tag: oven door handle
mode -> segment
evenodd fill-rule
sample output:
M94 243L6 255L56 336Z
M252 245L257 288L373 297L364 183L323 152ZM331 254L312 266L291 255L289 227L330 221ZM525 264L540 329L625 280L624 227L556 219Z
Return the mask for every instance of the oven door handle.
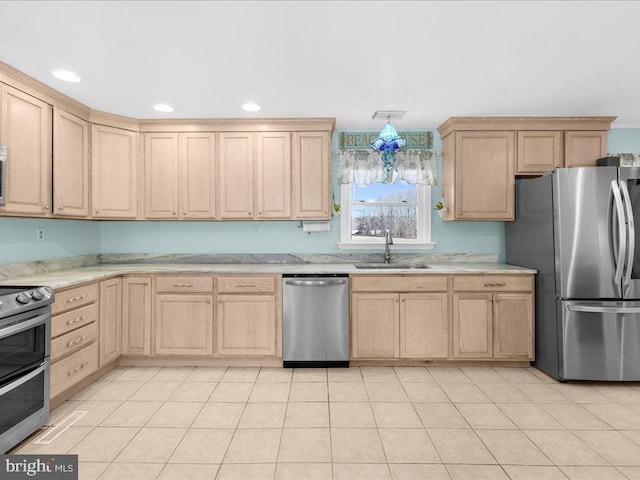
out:
M20 322L9 326L5 328L0 329L0 339L28 330L38 325L46 323L46 321L49 317L49 312L29 320Z
M32 371L28 374L5 386L0 389L0 396L1 396L13 390L34 378L45 371L48 365L48 361L44 361L39 367Z

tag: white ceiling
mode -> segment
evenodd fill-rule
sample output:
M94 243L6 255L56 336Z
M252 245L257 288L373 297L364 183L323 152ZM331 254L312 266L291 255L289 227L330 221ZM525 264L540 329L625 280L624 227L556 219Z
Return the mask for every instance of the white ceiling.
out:
M337 117L337 128L379 128L385 119L370 120L374 110L408 110L406 116L395 125L403 129L436 127L449 116L488 115L618 115L613 127L640 127L640 2L593 1L543 2L371 2L365 1L343 2L158 2L88 2L0 2L0 60L96 109L142 118L173 117ZM84 82L70 85L50 76L54 68L67 68L80 74ZM241 111L240 104L253 100L264 107L257 115ZM151 106L162 101L175 107L173 114L156 113Z

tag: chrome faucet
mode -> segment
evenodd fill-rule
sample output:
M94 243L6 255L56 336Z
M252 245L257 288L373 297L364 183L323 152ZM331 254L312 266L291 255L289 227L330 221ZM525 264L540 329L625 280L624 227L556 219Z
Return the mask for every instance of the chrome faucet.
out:
M384 259L384 263L387 264L391 262L391 255L389 246L394 244L393 243L393 239L389 229L387 229L385 233L385 248Z

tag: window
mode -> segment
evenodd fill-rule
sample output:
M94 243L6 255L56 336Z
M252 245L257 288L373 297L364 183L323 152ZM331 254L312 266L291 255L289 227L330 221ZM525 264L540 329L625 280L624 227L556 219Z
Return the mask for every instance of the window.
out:
M430 186L421 184L410 184L402 181L393 184L375 183L366 185L346 184L341 185L342 212L341 231L341 241L338 245L339 248L376 248L384 245L385 232L388 228L392 235L395 248L433 248L435 244L431 243L430 232L431 191Z

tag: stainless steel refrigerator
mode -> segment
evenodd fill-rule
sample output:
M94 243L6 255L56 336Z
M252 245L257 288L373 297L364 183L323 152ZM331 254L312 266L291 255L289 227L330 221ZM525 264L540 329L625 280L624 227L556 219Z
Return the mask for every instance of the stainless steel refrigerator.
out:
M535 366L561 380L640 380L640 247L637 243L640 220L640 167L588 167L555 170L539 178L519 181L516 186L516 220L506 224L506 263L538 269L536 284Z

